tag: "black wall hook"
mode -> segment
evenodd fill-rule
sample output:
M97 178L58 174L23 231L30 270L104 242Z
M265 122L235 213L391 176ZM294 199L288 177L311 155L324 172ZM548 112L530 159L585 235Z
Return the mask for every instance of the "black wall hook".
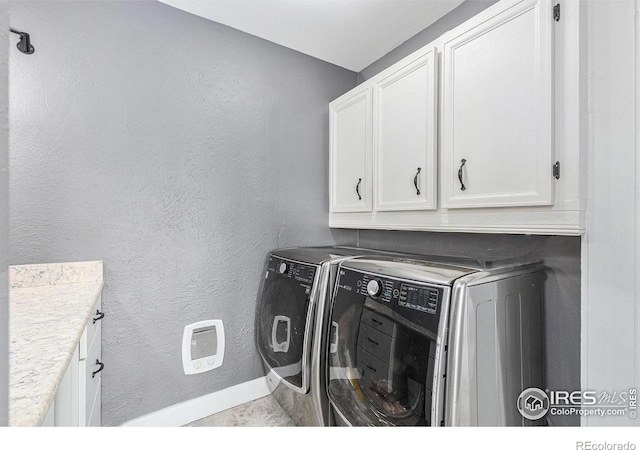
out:
M16 46L21 52L26 54L30 54L34 53L34 48L30 42L30 36L28 33L15 30L16 29L10 29L11 32L19 35L20 39Z

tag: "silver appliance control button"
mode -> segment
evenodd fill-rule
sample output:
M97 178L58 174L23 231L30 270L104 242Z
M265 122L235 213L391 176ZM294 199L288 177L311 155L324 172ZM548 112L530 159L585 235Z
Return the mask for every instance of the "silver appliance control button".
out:
M370 296L375 297L376 297L381 293L382 289L382 283L378 280L371 280L367 285L367 291Z
M279 267L279 273L282 274L286 273L288 268L287 264L283 262L282 262Z

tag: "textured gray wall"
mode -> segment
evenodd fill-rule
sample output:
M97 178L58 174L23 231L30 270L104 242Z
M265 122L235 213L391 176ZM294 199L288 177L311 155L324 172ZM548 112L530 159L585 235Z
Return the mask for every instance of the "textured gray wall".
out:
M361 71L358 75L358 84L372 77L384 69L388 67L439 37L446 32L456 27L498 1L499 0L467 0L456 8L428 27L388 53L384 56Z
M6 426L8 422L8 281L8 261L7 257L9 245L9 198L8 191L9 187L8 156L8 85L7 81L8 67L8 30L9 26L7 1L0 1L0 426ZM14 46L10 50L19 52Z
M11 149L11 264L103 259L106 279L103 301L106 317L103 323L103 425L115 425L160 409L264 375L253 340L254 309L263 261L269 249L282 246L354 242L355 231L330 230L326 225L328 210L328 103L356 85L356 74L221 25L191 15L157 2L14 2L11 6L12 23L30 31L37 51L29 57L10 55ZM204 374L184 376L181 364L181 334L186 324L209 318L223 318L228 339L224 366Z

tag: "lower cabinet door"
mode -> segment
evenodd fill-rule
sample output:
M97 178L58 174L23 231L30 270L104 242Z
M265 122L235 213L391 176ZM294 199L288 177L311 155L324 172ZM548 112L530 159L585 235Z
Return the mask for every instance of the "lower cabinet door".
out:
M54 403L50 408L54 415L54 426L74 427L79 425L79 396L80 372L79 349L77 346L61 382L56 393Z
M88 350L90 349L93 344L94 339L100 339L101 335L98 331L98 328L102 322L101 321L104 317L102 310L101 294L93 308L93 313L86 326L79 343L80 351L80 360L86 359Z
M95 322L91 320L85 329L70 361L66 371L56 393L55 397L43 426L61 426L68 427L101 426L101 379L104 366L101 360L101 339L100 304L98 300L98 318Z
M91 417L96 401L100 404L100 391L102 372L104 366L101 360L101 327L99 326L96 331L96 335L90 348L87 353L87 357L85 361L85 370L83 375L85 378L84 401L79 406L85 410L84 419L80 426L89 426L92 419Z
M88 417L87 426L90 427L101 427L101 380L100 378L98 385L92 408L88 413Z

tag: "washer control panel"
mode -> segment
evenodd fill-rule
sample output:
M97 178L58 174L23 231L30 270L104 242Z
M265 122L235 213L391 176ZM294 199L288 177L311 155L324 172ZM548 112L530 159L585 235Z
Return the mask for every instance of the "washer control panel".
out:
M416 281L404 278L387 276L373 272L367 272L342 266L339 271L333 300L335 304L332 314L340 314L350 308L372 311L377 314L376 319L365 325L384 333L395 326L407 327L422 333L431 339L437 339L441 313L449 300L450 286ZM386 318L381 320L378 316Z
M396 303L401 307L431 314L437 314L442 292L442 288L438 287L430 287L389 278L377 276L373 274L362 273L356 283L357 292L363 295L367 296L384 303Z
M439 297L439 289L418 287L407 284L401 284L400 293L398 300L399 305L408 308L433 314L437 312Z
M368 282L367 287L367 294L373 297L378 297L382 294L384 287L384 286L380 280L372 280Z
M362 278L357 283L358 290L362 295L366 295L385 302L389 302L393 299L394 289L393 281L379 278L369 274L363 274Z

